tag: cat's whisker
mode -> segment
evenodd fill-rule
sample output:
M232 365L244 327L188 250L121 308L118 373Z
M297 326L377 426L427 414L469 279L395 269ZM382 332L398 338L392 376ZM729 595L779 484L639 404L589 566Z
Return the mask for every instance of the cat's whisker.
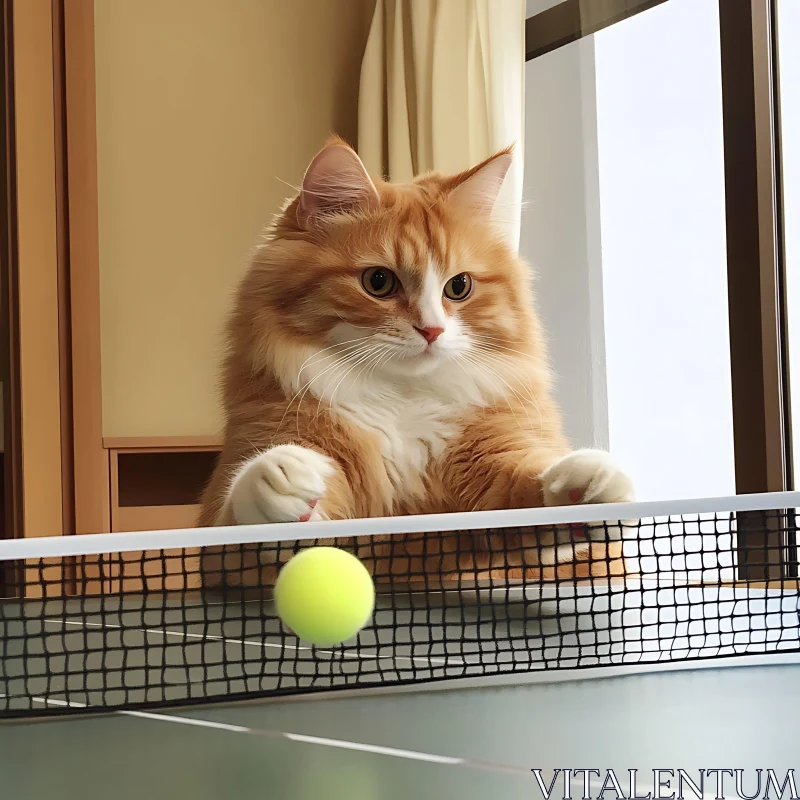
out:
M516 339L510 338L505 335L500 336L478 331L470 330L469 332L471 336L488 340L505 342L506 343L513 343L526 342L526 338Z
M355 363L345 374L342 379L336 385L332 393L330 402L333 403L333 399L339 387L344 379L356 368L360 366L363 367L359 372L357 377L360 377L366 367L372 363L372 358L380 354L382 351L381 345L378 344L367 352L363 358ZM352 389L352 384L349 388ZM345 392L345 398L347 395Z
M367 340L372 337L370 336L365 336L354 339L350 339L342 342L337 342L323 348L317 350L305 361L307 361L319 354L336 348L343 347Z
M516 413L509 397L505 395L502 395L511 414L521 431L525 432L525 429ZM522 407L528 421L532 426L532 422L523 402ZM491 370L486 371L497 380L503 380L494 374L493 374ZM478 366L477 364L472 366Z
M336 358L335 364L343 357L348 358L357 354L364 348L373 337L370 336L363 339L357 340L349 344L343 346L340 352L323 357L320 361L309 364L307 368L322 366L322 363L331 358ZM298 374L298 384L300 380L300 374ZM324 374L324 371L318 375ZM333 366L331 363L328 367Z
M467 332L470 337L479 338L495 341L500 341L506 343L519 343L526 342L526 339L513 339L506 336L494 336L484 333L479 333L471 329Z
M498 380L504 382L502 378L498 376L489 368L467 357L466 360L470 362L474 368L482 369L491 377L495 380ZM510 399L504 394L500 395L505 401L520 430L524 431L525 430L515 412ZM516 396L513 390L509 387L510 391Z
M329 353L305 365L301 371L297 373L297 377L295 381L298 386L305 384L307 380L312 380L314 375L317 374L320 369L329 367L343 357L352 355L363 347L363 343L351 347L345 348L334 353Z
M353 354L351 353L341 357L336 361L314 376L302 386L298 390L288 402L286 408L276 429L276 436L295 400L301 395L297 407L296 415L299 435L299 418L300 410L304 397L314 382L339 364L349 359Z
M357 367L370 359L372 355L372 351L362 352L359 357L355 360L341 376L331 392L327 400L329 408L333 408L335 404L335 395L342 383ZM316 419L321 408L322 399L326 399L321 395L318 401L317 410L314 419Z
M452 362L456 363L459 368L463 371L468 378L472 377L470 373L464 366L461 362L464 358L464 354L460 353L449 358ZM499 410L497 404L496 393L492 392L491 395L491 400L496 410Z
M476 347L471 351L475 354L491 360L499 366L506 367L514 370L515 377L525 382L528 387L531 401L534 405L538 405L534 389L534 376L525 371L519 372L520 360L515 357L484 348Z
M523 357L527 360L537 358L530 354L515 348L511 347L499 340L490 340L479 337L470 336L470 341L474 343L488 348L510 352Z
M366 377L369 378L377 365L385 353L385 348L378 348L376 353L373 353L372 357L364 364L356 377L359 379L364 375L365 370L370 369ZM354 380L346 390L344 395L340 403L344 404L350 391L352 390L355 380Z
M509 383L503 376L500 371L506 365L497 365L492 361L481 356L475 353L471 353L468 358L473 364L482 366L485 370L497 379L501 381L513 395L526 409L528 402L532 399L524 395L520 388L516 388Z
M345 356L339 359L311 378L311 379L305 386L303 393L298 402L296 415L299 428L299 416L302 403L306 395L310 390L314 382L331 372L353 360L359 358L363 351L363 345Z
M349 355L347 358L341 359L336 362L324 371L315 376L306 385L301 396L298 401L295 414L297 435L300 436L300 415L303 401L310 390L313 384L317 379L322 377L327 373L335 370L339 368L350 359ZM315 414L314 419L318 416Z
M339 387L348 375L355 369L366 361L368 362L375 353L375 348L374 348L364 353L361 359L357 360L340 379L334 388L328 401L331 408L334 404L334 398Z
M360 352L364 345L362 344L351 348L345 353L338 355L332 364L327 365L322 371L315 374L298 391L295 397L305 388L310 387L313 382L340 364L355 356ZM300 378L298 374L298 382Z
M533 365L541 369L549 370L549 365L547 361L526 354L520 351L489 343L478 341L471 341L471 349L489 354L495 357L504 358L518 365L523 364Z
M311 362L323 353L327 351L339 348L341 353L345 352L359 346L359 343L369 340L372 336L361 337L361 338L342 343L335 344L317 351L306 359L301 365L298 371L298 381L304 368ZM323 356L323 361L334 356L338 354Z
M489 347L517 354L523 357L527 360L543 363L542 359L531 354L509 347L505 344L497 343L507 341L502 339L496 339L475 334L468 334L472 340L485 347Z
M378 357L373 363L369 371L366 376L368 380L370 379L385 356L387 356L387 361L391 356L392 348L388 347L387 345L383 345L380 352Z
M497 349L473 343L471 350L474 352L481 353L515 365L519 367L525 361L521 361L515 354L509 354Z
M279 425L280 427L294 400L300 395L296 411L296 420L299 434L299 417L303 401L313 385L318 379L350 362L355 361L357 365L369 340L374 339L374 334L356 340L352 340L341 348L345 354L337 358L334 362L318 373L302 386L289 402ZM319 402L314 418L318 417L320 406ZM321 359L333 358L340 354L333 354ZM298 382L300 377L298 374Z
M523 378L527 384L527 387L523 386L515 393L525 407L525 399L533 406L536 411L539 418L539 425L541 430L542 424L542 413L540 405L535 395L532 376L527 376L523 374ZM510 367L516 367L517 363L509 358L510 364L496 364L498 358L508 358L498 354L488 354L473 350L472 355L480 358L498 368ZM520 378L515 369L515 378ZM522 395L522 389L528 389Z
M504 384L512 394L520 403L524 412L528 418L529 424L534 425L528 413L526 398L522 395L494 369L485 361L482 362L475 353L470 353L466 358L471 361L474 365L483 369L497 380ZM518 424L519 422L509 398L505 398L511 412ZM540 416L540 429L541 427L541 414Z
M276 429L275 437L280 430L286 417L294 402L301 393L303 393L298 403L297 410L297 417L298 433L299 431L299 410L306 392L314 381L321 373L320 373L305 384L301 386L298 390L287 403L283 414Z
M502 348L499 350L494 347L487 346L481 343L473 343L472 351L483 354L492 358L504 361L518 369L521 362L515 355L509 355L502 351L508 348ZM520 353L520 355L525 356L525 361L529 362L533 361L538 366L547 363L540 360L535 360L520 351L512 351L512 353ZM533 375L523 372L529 383L533 383Z

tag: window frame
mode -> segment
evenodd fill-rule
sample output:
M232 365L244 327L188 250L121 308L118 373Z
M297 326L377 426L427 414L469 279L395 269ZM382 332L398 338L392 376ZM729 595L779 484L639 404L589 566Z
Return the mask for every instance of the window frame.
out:
M781 167L779 71L775 0L719 0L725 189L728 298L736 494L789 491L793 489L791 421ZM526 62L657 6L669 0L606 0L602 3L583 0L566 0L526 20ZM779 517L789 522L765 531L762 517L739 515L737 545L740 580L759 581L797 577L797 544L788 531L794 528L791 509Z

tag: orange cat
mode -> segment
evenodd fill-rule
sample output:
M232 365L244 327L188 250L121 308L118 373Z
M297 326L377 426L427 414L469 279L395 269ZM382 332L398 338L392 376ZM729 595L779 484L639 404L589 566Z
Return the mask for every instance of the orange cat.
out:
M512 158L510 148L458 176L425 175L403 186L370 179L356 153L340 139L332 139L309 165L300 194L289 202L265 236L239 289L228 327L229 348L223 379L226 426L222 456L204 498L200 525L302 521L632 500L631 482L604 451L570 451L551 392L551 378L538 319L532 305L530 272L491 223L491 212ZM445 579L461 572L518 574L521 567L538 576L621 573L620 544L589 530L589 542L549 530L386 538L369 563L374 572L436 573Z

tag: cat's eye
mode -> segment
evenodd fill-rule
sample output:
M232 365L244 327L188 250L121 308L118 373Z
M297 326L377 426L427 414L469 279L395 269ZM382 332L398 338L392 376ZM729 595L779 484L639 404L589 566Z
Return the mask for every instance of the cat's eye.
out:
M372 296L381 299L391 296L396 290L398 286L398 281L394 272L387 268L383 267L373 267L366 270L362 273L361 282L365 291Z
M461 273L447 280L444 289L444 296L453 301L461 301L466 299L470 294L472 287L472 277L467 273Z

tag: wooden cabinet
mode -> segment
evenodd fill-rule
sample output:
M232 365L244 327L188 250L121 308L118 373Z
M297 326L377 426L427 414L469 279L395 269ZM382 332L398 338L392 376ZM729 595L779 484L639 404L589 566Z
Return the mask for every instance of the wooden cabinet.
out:
M161 439L106 439L110 462L110 510L112 531L132 531L194 527L199 513L199 498L213 471L219 451L219 442L210 436L206 441L198 438L186 440L176 439L169 443Z

